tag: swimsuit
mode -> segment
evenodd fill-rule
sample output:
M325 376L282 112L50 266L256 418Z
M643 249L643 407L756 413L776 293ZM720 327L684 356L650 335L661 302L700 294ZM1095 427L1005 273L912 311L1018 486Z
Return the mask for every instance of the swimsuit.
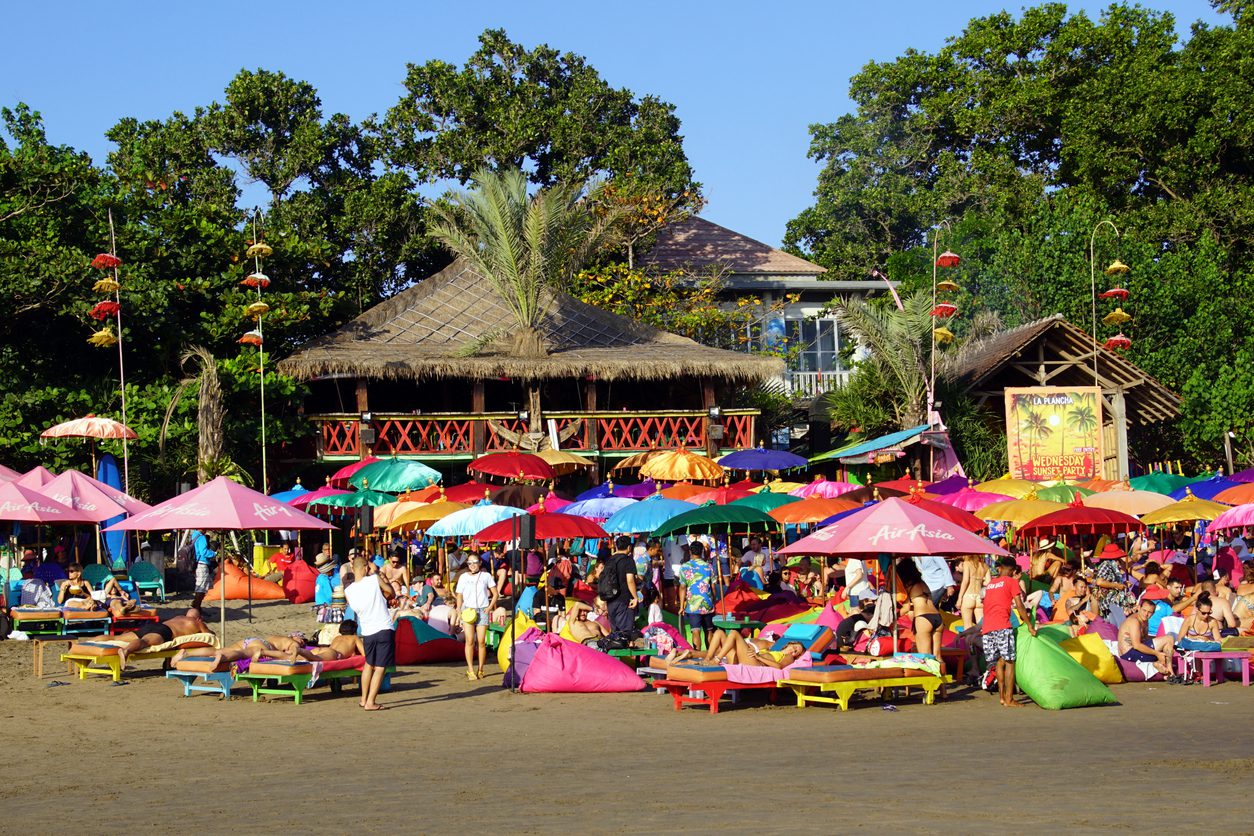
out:
M943 622L941 616L935 613L929 613L925 614L920 614L916 616L916 619L923 619L932 626L933 630L937 630L941 629Z
M144 626L135 632L138 639L143 639L150 635L157 635L162 639L162 643L171 642L174 638L172 629L165 624L161 623L152 623Z

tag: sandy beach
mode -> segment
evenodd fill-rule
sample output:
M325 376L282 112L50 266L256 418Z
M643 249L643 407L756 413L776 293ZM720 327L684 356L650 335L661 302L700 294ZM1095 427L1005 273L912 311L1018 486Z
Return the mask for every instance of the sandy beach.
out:
M369 715L356 708L355 689L336 696L321 688L301 707L283 699L253 704L239 687L230 703L206 693L188 698L147 661L118 688L98 676L82 682L66 675L50 648L43 680L33 678L28 642L0 642L5 697L0 712L8 743L0 790L5 832L57 833L96 829L277 833L295 830L439 833L500 828L518 832L834 832L875 827L893 832L1166 830L1250 832L1249 818L1230 800L1244 797L1254 773L1254 731L1247 722L1254 693L1233 683L1215 686L1116 685L1121 706L1058 712L1000 709L989 694L959 691L933 708L910 699L891 712L870 701L844 714L826 708L760 707L673 711L670 700L650 692L616 695L520 695L501 689L499 669L482 682L467 682L458 664L403 668L382 700L390 710ZM256 604L250 633L310 627L309 609L280 602ZM248 626L243 608L231 604L228 640L242 638Z

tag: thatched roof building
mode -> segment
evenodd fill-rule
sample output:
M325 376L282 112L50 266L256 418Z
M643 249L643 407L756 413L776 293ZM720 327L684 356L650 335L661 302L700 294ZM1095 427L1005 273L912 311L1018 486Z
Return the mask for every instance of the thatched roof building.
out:
M314 341L279 364L281 372L303 380L332 375L382 380L485 379L505 377L522 381L594 378L605 381L654 381L682 377L749 385L782 373L783 363L776 359L712 348L590 306L564 293L554 293L541 328L550 353L542 358L521 358L507 351L508 337L470 354L475 343L487 335L514 331L512 312L490 283L460 259L437 274L379 304L337 330Z

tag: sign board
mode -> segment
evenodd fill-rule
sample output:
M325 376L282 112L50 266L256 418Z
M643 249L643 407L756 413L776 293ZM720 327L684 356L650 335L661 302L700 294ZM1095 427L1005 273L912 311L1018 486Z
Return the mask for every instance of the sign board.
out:
M1033 481L1084 480L1099 476L1102 468L1102 402L1098 387L1033 387L1029 388L1007 388L1005 392L1006 422L1010 477Z

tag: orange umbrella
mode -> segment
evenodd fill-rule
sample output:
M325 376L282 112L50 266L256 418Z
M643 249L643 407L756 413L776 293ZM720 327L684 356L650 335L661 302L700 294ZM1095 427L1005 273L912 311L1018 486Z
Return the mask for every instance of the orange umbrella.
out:
M1127 485L1127 483L1119 480L1111 480L1098 478L1094 478L1077 484L1080 486L1096 492L1102 492L1111 490L1121 485Z
M721 481L725 475L724 469L715 462L706 457L695 454L685 448L665 452L647 461L640 469L640 476L656 480L677 481L683 480L702 481Z
M837 498L829 498L816 496L776 508L768 512L771 517L784 524L814 524L838 513L854 510L861 507L860 503Z
M694 485L688 482L680 482L660 491L661 495L667 498L685 501L690 497L709 491L707 487Z
M425 506L429 503L410 501L399 501L375 507L373 515L374 528L386 528L395 518L408 512Z

